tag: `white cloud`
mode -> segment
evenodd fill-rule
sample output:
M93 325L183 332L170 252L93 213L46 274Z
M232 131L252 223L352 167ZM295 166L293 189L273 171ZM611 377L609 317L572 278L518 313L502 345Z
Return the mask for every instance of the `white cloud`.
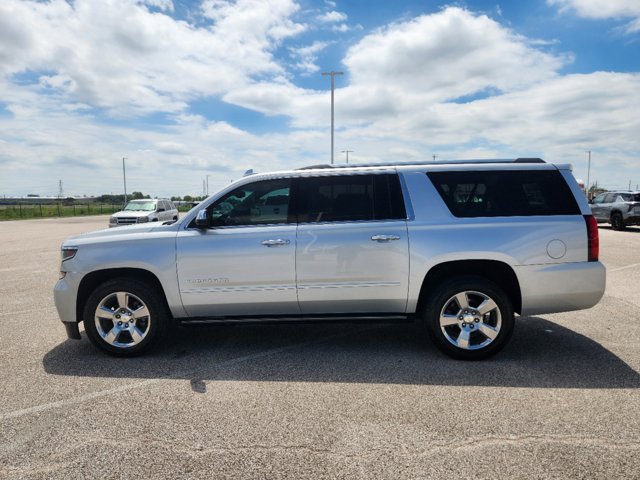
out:
M370 85L403 92L421 93L430 98L444 100L472 94L488 89L511 91L552 77L569 59L548 54L531 47L525 38L513 33L485 15L476 16L463 9L452 7L432 15L425 15L404 23L394 24L376 33L367 36L348 50L344 63L349 67L354 84L365 86Z
M71 4L60 0L44 3L7 0L0 3L0 72L7 76L23 72L54 72L45 83L58 93L109 111L116 116L127 116L152 112L177 112L185 109L187 102L199 97L222 94L249 80L254 76L281 75L284 71L272 55L279 42L304 30L304 26L290 20L298 7L290 0L275 0L266 3L258 0L207 1L202 4L203 15L212 23L198 27L174 19L162 13L149 11L144 4L130 0L93 1L79 0ZM144 2L170 10L171 2L152 0ZM52 79L64 80L58 87Z
M348 17L345 13L333 10L318 16L317 19L322 22L329 23L333 23L342 22L346 21Z
M138 3L146 5L160 9L160 10L174 12L174 5L172 0L137 0Z
M293 48L289 48L292 57L297 61L296 68L304 72L308 75L319 72L320 68L316 63L319 53L323 51L332 42L316 41L304 47Z
M547 0L547 4L559 7L561 11L565 11L572 10L582 17L594 19L606 19L610 18L621 19L632 19L624 29L629 33L634 33L640 31L640 2L637 0Z

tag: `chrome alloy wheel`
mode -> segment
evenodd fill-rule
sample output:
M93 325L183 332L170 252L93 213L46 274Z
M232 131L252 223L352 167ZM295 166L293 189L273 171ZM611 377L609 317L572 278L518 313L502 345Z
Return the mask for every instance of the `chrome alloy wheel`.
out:
M502 326L502 318L500 310L495 301L486 294L475 291L463 291L453 296L446 301L440 313L439 319L440 329L447 340L453 345L464 350L475 350L483 348L492 343L498 335Z
M95 312L95 324L97 332L104 341L110 345L120 348L128 348L137 345L144 340L150 330L151 316L148 308L141 299L131 293L119 291L109 294L100 301Z

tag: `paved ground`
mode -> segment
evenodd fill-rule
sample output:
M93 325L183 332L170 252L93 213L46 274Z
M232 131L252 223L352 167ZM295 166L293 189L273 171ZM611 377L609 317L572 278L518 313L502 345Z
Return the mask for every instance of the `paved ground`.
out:
M478 363L456 362L441 355L409 325L381 326L344 325L224 327L181 331L164 351L144 358L119 360L98 353L86 340L67 340L53 305L52 288L57 278L60 243L66 236L106 226L107 217L0 222L0 380L0 478L293 478L412 478L640 478L640 228L618 233L601 227L601 258L608 268L608 292L600 304L589 311L519 319L511 344L495 359Z

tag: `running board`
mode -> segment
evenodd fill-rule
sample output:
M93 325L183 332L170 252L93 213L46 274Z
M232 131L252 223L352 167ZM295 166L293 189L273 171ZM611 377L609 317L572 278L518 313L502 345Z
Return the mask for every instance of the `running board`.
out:
M242 317L237 316L221 317L204 317L176 319L179 324L183 326L216 325L249 324L268 324L301 323L356 322L378 323L379 322L404 322L411 321L411 316L404 314L371 314L349 315L338 314L340 315L296 315L274 316L264 316Z

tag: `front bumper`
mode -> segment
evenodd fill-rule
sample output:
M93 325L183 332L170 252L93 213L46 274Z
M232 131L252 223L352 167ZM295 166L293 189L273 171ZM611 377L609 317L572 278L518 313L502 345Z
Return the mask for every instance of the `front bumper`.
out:
M65 326L68 337L72 339L80 339L80 335L78 325L79 320L76 309L77 301L77 294L80 281L82 276L73 272L67 272L64 278L60 279L56 284L54 288L54 301L59 317Z

